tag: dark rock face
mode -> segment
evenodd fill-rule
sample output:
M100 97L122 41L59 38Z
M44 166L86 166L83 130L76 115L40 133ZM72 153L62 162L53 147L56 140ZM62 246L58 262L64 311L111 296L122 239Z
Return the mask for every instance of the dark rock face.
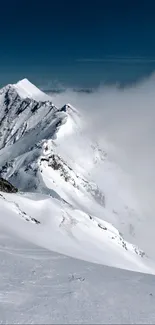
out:
M18 189L16 188L10 183L4 179L2 178L0 178L0 191L10 193L14 193L18 192Z

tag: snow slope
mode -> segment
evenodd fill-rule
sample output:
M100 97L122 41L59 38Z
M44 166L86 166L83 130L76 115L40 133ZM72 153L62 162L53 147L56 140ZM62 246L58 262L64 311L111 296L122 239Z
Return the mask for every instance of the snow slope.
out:
M3 324L106 324L154 324L155 320L155 295L154 276L111 268L74 259L50 251L28 243L23 239L18 239L13 235L1 228L0 233L0 259L1 263L0 272L0 323Z
M75 108L69 104L57 108L52 102L52 98L43 93L28 81L24 79L15 85L8 85L0 90L0 170L1 176L7 179L20 190L18 194L12 194L0 193L0 229L3 230L1 240L10 256L16 259L16 255L7 247L9 238L15 238L15 242L25 242L25 246L32 247L37 246L35 254L23 258L22 250L17 263L23 259L29 260L27 269L36 258L43 259L39 255L40 250L50 256L58 256L51 252L62 254L59 265L56 265L56 273L60 272L59 268L63 269L63 260L71 265L71 270L74 263L71 257L75 259L76 263L80 268L93 269L93 274L100 272L106 275L108 269L102 266L94 266L83 261L145 273L155 274L155 263L143 245L146 240L140 241L136 233L141 221L136 202L128 190L128 181L126 190L121 182L121 172L115 164L109 160L106 151L95 140L89 139L84 127L86 122ZM91 306L87 304L87 312L83 316L83 307L79 307L79 315L85 322L89 320L102 322L103 312L99 317L93 309L92 316L88 315ZM49 316L42 318L32 316L29 304L27 317L24 310L24 320L35 322L51 321ZM77 321L76 315L69 313L70 317L65 315L63 309L62 317L52 315L52 322L62 321L63 317L67 322L72 320ZM88 281L82 301L91 294L89 290L90 272ZM75 299L75 305L81 301L82 290L78 295L74 291ZM7 319L11 321L15 314L19 320L19 313L11 312ZM52 298L49 290L47 307ZM24 298L23 305L27 305L28 298ZM96 296L93 286L92 291L94 300ZM102 294L101 293L98 301L100 306ZM55 288L59 288L60 277ZM138 279L131 276L133 283ZM131 318L122 316L124 321ZM84 282L80 276L78 283ZM37 308L32 296L32 304ZM21 275L23 272L24 263L21 269ZM36 291L37 283L33 282ZM61 292L59 300L63 300ZM47 278L43 285L48 283ZM112 279L114 274L111 269ZM4 316L6 311L4 306ZM116 320L120 318L116 315Z
M26 195L16 194L4 194L4 192L0 198L0 225L13 231L19 236L47 249L73 257L96 263L142 272L151 273L155 273L155 266L144 253L135 246L125 241L117 230L110 224L84 212L76 209L70 206L66 203L54 198L49 198L45 196L33 194ZM14 221L12 225L12 217Z

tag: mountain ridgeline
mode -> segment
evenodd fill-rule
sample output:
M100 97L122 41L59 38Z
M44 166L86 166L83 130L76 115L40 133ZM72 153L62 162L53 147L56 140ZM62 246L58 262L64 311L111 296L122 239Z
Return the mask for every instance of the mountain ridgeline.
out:
M57 134L62 125L70 118L73 125L76 124L75 119L76 115L78 117L79 113L69 104L59 108L52 104L52 98L42 92L33 85L26 79L25 79L15 85L9 85L3 88L0 92L0 147L2 154L0 157L0 170L1 176L8 180L19 189L26 191L33 191L50 192L43 183L42 177L39 176L42 169L42 162L49 160L48 166L57 170L65 182L69 182L78 189L83 189L88 192L98 201L104 206L105 202L104 194L99 189L93 182L89 182L85 177L76 173L70 165L56 152L54 142L57 138ZM43 148L46 141L50 143L50 150L48 154L43 155Z

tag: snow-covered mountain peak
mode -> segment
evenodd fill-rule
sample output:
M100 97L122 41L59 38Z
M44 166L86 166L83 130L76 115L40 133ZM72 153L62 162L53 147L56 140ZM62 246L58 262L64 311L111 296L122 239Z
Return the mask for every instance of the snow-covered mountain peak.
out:
M28 79L24 78L15 84L13 84L13 88L14 87L21 98L31 98L37 101L52 101L51 97L47 95L30 82Z
M111 159L108 149L108 142L96 138L94 133L93 139L87 129L87 116L83 117L72 105L67 104L62 107L55 107L50 98L27 80L23 79L14 85L10 84L0 90L0 256L1 266L0 273L1 277L0 286L0 307L1 323L10 324L42 323L51 324L100 323L114 324L118 323L131 324L149 323L154 325L155 315L155 296L154 277L124 270L130 270L143 273L149 273L155 275L155 260L148 250L148 241L153 251L154 235L154 222L150 223L150 219L143 220L139 209L136 205L134 194L130 196L128 180L124 183L124 173Z
M2 212L7 213L9 205L9 215L11 219L19 215L26 221L32 221L34 227L34 220L38 220L38 212L41 218L39 222L41 228L46 234L50 244L44 245L42 241L36 242L40 245L68 255L104 264L136 270L144 270L148 263L146 258L135 246L128 244L119 232L111 235L111 223L124 234L118 224L120 225L120 215L117 206L127 205L116 192L112 196L112 205L109 199L115 177L110 165L106 154L99 145L91 140L83 127L83 123L87 122L73 106L69 103L61 107L55 107L50 98L25 78L24 79L13 85L9 84L0 91L0 176L7 180L23 192L9 197L9 201L0 195L0 209L4 202L4 208L0 215L0 222L3 222ZM102 168L101 175L105 175L102 184L96 177L94 180L92 170L96 170ZM31 191L32 200L28 200L28 205L23 198ZM41 198L39 212L36 203L39 197ZM126 210L122 209L123 221L127 214ZM32 227L33 238L37 234L37 230ZM63 239L67 244L67 249L63 248ZM26 226L22 224L23 234L24 235ZM120 201L116 207L113 202ZM39 230L39 239L43 232ZM54 230L51 237L51 226ZM54 221L57 227L52 226ZM155 272L153 267L150 272ZM108 226L104 225L106 221Z

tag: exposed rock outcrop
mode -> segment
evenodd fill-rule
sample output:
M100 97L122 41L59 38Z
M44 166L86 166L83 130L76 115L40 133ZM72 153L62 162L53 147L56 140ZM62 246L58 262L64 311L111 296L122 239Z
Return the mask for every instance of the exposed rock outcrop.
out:
M10 183L4 179L2 178L0 178L0 191L10 193L14 193L18 192L18 189L15 187Z

